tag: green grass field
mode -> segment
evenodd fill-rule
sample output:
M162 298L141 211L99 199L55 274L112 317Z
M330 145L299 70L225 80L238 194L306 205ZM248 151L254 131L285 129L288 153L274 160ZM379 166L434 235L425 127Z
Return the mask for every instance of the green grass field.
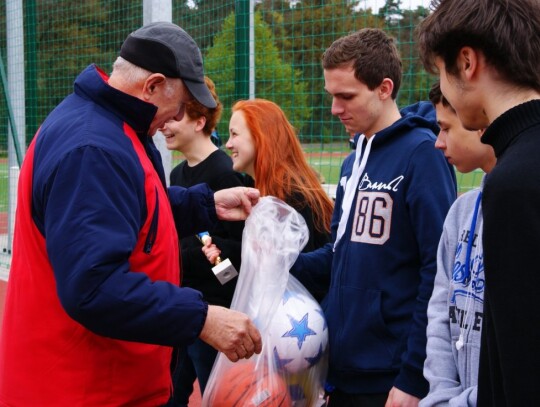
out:
M330 184L337 184L339 179L340 170L341 164L343 160L349 152L348 146L342 147L340 151L334 144L333 148L324 151L316 150L312 147L304 147L308 157L308 161L311 165L322 177L325 183ZM456 171L456 176L458 184L458 193L463 193L479 186L481 182L484 173L480 169L467 174Z

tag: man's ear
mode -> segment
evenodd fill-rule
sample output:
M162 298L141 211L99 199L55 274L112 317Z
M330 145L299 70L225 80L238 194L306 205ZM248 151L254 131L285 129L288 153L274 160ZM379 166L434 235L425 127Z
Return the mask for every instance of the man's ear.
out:
M470 81L472 79L478 74L479 68L482 63L481 55L478 51L471 47L466 46L460 49L457 56L457 65L459 69L460 75L462 78Z
M386 100L387 98L391 98L394 86L393 81L389 78L384 78L378 88L379 96L381 100Z
M166 85L166 79L164 75L159 73L153 73L146 79L143 86L142 95L143 100L148 101L152 99L156 94L158 92L163 91Z

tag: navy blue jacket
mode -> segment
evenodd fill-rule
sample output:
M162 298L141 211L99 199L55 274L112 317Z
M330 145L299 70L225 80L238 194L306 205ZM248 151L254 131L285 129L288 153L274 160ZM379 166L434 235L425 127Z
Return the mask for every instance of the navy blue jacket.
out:
M197 338L205 320L207 307L199 291L168 284L151 284L146 270L133 270L128 260L137 243L147 212L144 172L131 140L125 134L126 124L136 132L161 181L162 187L166 188L163 168L160 155L147 131L157 110L155 106L109 86L103 73L94 66L88 66L75 81L74 92L56 107L41 126L36 142L33 175L32 216L37 227L46 240L47 249L55 274L60 300L68 312L81 323L101 335L122 339L172 346L190 343ZM212 192L205 184L191 189L176 187L169 189L169 197L176 216L183 220L185 234L195 233L204 225L212 225L216 218ZM165 237L156 229L150 231L144 250L151 251L155 240ZM165 213L155 213L153 218L164 217Z
M403 110L401 119L375 135L368 160L354 197L346 229L334 252L331 243L313 253L301 254L291 271L309 289L330 284L329 294L323 304L329 328L330 352L328 383L347 393L386 393L394 386L421 399L428 392L428 385L422 374L426 347L427 305L432 291L436 267L437 246L446 214L456 196L455 173L446 161L442 153L434 148L435 134L438 130L432 105L422 101ZM351 154L343 162L332 222L332 232L334 241L341 214L345 181L351 176L355 155Z

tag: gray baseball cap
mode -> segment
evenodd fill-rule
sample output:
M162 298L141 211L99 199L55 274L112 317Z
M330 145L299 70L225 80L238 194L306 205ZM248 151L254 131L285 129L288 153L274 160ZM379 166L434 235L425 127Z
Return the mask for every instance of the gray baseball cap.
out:
M203 105L209 108L215 108L217 104L205 83L202 57L199 47L190 35L177 25L169 22L155 22L144 26L129 34L121 47L120 56L135 65L154 73L159 73L172 78L181 78L193 96Z

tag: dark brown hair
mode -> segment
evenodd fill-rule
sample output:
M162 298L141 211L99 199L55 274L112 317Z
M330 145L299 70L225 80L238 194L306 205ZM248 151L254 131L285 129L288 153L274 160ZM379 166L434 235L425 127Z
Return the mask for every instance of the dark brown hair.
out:
M441 103L444 107L450 108L451 110L455 112L455 111L448 101L444 96L440 88L440 82L436 81L432 86L430 90L428 95L429 99L434 106Z
M435 59L439 56L444 62L446 72L456 76L458 72L456 62L458 53L465 45L482 52L488 65L498 73L504 81L526 88L531 88L540 92L540 1L536 0L432 0L431 7L434 11L422 21L417 29L418 44L421 58L425 68L431 73L437 73Z
M392 80L394 85L391 99L396 99L401 84L402 74L402 65L398 50L393 39L380 29L370 28L365 28L335 40L322 55L322 68L328 70L350 65L354 68L356 79L365 84L371 91L382 83L383 79L388 78Z

